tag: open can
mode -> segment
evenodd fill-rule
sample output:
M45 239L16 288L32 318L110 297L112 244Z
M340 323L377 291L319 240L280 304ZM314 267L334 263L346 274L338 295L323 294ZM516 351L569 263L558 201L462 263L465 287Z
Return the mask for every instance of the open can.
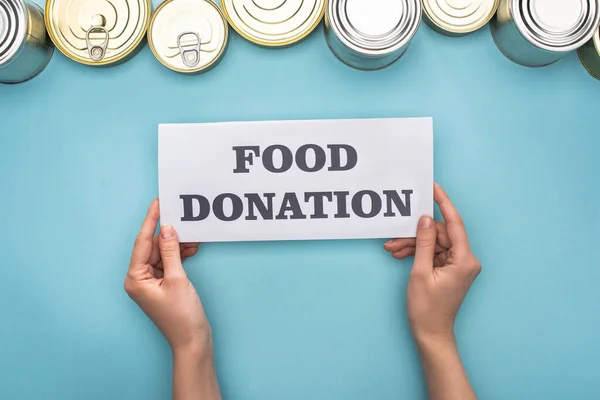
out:
M344 63L354 68L364 70L375 70L384 68L390 65L400 58L407 50L412 39L419 27L422 16L422 9L421 0L328 0L325 16L325 36L329 47L336 57Z
M46 0L45 21L48 33L57 48L67 57L82 64L94 66L107 66L119 64L129 59L140 51L145 40L151 14L151 4L149 0Z
M600 81L600 29L597 30L592 39L583 46L578 50L579 57L581 61L589 73L594 77Z
M501 0L496 16L491 22L490 27L495 43L499 49L506 57L519 64L531 67L539 67L551 64L588 42L597 31L600 23L599 0Z
M42 72L49 62L52 56L54 48L47 34L44 24L44 17L42 9L37 5L26 0L0 0L0 83L20 83L30 80Z

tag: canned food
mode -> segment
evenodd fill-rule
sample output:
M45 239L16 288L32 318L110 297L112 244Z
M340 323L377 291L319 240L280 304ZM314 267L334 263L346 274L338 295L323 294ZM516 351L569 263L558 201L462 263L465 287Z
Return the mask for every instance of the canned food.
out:
M538 67L554 63L570 52L575 50L591 39L600 24L599 0L501 0L496 16L491 22L490 27L495 43L499 49L506 57L519 64L532 67Z
M411 40L417 31L422 17L422 8L420 0L328 0L325 18L325 34L328 45L336 57L344 63L354 68L365 70L375 70L387 67L400 58L408 48Z
M578 52L580 59L587 70L593 77L600 80L600 30L597 30L592 39L579 49Z
M29 80L41 73L51 59L54 48L46 32L43 11L39 6L26 0L0 0L0 83L21 83Z
M461 36L475 31L479 29L489 22L496 12L500 0L423 0L423 8L425 20L431 28L440 33L452 36Z
M107 66L121 63L129 59L141 49L150 20L151 8L150 0L47 0L45 20L48 33L56 46L65 56L75 61L86 65L99 66Z
M204 72L216 66L226 51L228 40L228 24L219 7L212 0L167 0L158 7L152 17L148 31L148 39L150 47L156 58L166 67L177 72L190 74Z
M324 13L326 0L222 0L221 2L225 16L236 32L249 41L263 46L274 47L288 46L298 42L310 34L319 25Z

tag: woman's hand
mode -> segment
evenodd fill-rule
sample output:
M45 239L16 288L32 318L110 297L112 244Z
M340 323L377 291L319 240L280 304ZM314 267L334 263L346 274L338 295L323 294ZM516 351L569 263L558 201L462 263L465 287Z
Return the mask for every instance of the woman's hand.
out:
M436 184L434 188L434 197L446 222L434 222L432 218L425 216L420 220L416 239L396 239L385 244L385 248L396 258L401 259L415 254L415 259L407 290L407 305L411 329L417 341L429 338L454 341L454 322L460 307L471 285L481 270L481 264L471 251L466 231L461 217L442 188Z
M424 216L420 220L416 239L401 239L393 240L385 244L385 248L396 258L401 259L411 255L416 255L407 289L407 306L410 326L417 344L425 373L430 400L475 400L476 396L460 358L454 334L455 319L461 305L471 285L481 270L481 265L471 251L465 228L461 217L442 188L436 184L434 188L434 196L446 223L436 222L430 217Z
M180 351L212 352L211 330L199 297L194 287L187 277L182 265L182 260L195 255L198 249L198 244L179 244L177 234L171 226L162 226L158 236L154 236L159 218L159 207L158 200L153 200L134 246L127 276L125 282L125 290L161 331L174 352Z
M173 400L180 400L220 400L221 396L215 368L211 329L199 297L183 268L182 261L196 254L199 244L179 244L177 234L171 225L163 225L158 236L154 236L159 218L159 204L156 198L150 207L134 246L127 276L125 282L125 290L160 330L170 345L173 353Z

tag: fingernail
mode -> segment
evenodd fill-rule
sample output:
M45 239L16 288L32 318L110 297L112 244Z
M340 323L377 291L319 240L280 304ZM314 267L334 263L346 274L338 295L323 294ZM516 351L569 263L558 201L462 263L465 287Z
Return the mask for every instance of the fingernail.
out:
M420 223L419 225L421 229L428 229L432 227L433 225L433 221L431 217L427 216L423 216L421 219Z
M384 246L388 246L392 244L394 241L395 240L390 240L384 243Z
M160 233L162 238L166 240L172 239L174 236L173 227L169 224L163 224L161 227L161 231Z

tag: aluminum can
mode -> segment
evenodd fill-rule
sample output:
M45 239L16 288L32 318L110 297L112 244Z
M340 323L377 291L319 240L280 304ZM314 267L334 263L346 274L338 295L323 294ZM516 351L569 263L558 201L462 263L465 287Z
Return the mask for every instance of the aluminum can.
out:
M579 57L581 61L589 73L594 77L600 81L600 29L597 30L592 39L583 46L578 50Z
M224 15L216 4L210 0L167 0L159 6L153 14L148 31L148 41L151 49L156 58L165 66L174 71L187 74L192 74L205 72L216 66L225 53L227 48L229 27Z
M495 42L500 51L508 58L521 65L532 67L539 67L552 64L589 41L597 31L600 23L599 0L501 0L496 16L490 23L490 28Z
M424 20L431 28L440 33L450 36L462 36L473 32L483 27L489 22L496 12L500 0L422 0Z
M49 62L52 56L54 48L47 34L44 24L44 17L42 9L37 5L26 0L0 0L0 83L20 83L30 80L42 72Z
M72 60L82 64L94 66L107 66L119 64L129 59L136 54L142 47L150 20L151 12L151 4L149 0L46 0L45 21L48 33L55 45L64 55Z
M235 31L249 41L262 46L271 47L283 47L292 45L300 41L310 34L318 25L324 15L326 0L221 0L224 14Z
M363 70L375 70L384 68L390 65L400 58L407 50L413 37L418 30L422 16L422 9L421 0L328 0L325 17L325 35L327 43L334 55L341 61L351 67Z

